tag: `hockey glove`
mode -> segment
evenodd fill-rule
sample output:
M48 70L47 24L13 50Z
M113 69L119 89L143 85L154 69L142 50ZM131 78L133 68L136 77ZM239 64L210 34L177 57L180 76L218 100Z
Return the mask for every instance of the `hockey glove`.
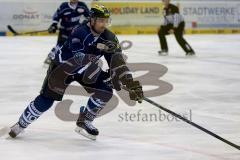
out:
M55 23L51 24L52 25L48 28L48 32L51 33L56 33L57 29L58 31L57 23Z

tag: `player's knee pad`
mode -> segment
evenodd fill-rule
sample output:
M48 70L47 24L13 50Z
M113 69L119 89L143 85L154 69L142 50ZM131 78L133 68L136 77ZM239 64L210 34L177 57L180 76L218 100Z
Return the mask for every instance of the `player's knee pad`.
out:
M38 111L43 112L47 111L53 104L54 102L54 100L43 96L44 95L40 95L36 97L34 101L34 105Z

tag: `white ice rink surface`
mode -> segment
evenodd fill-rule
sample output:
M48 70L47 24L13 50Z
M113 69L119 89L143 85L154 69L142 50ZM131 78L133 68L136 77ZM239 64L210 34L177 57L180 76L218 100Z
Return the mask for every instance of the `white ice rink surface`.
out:
M54 113L54 106L26 130L24 134L13 140L0 138L0 160L51 160L55 159L62 160L112 160L119 159L144 160L148 159L153 160L240 160L240 152L220 141L185 123L176 121L172 122L166 121L149 122L139 121L121 121L119 115L126 112L136 114L140 109L142 113L158 113L158 109L145 102L134 107L129 107L122 100L120 105L113 111L100 118L96 119L96 125L101 132L96 142L85 139L74 132L75 122L67 122L59 120ZM128 56L128 62L147 62L164 64L169 70L161 79L173 84L174 88L170 93L162 96L151 98L162 105L179 113L188 113L192 110L192 120L235 143L240 144L240 35L187 35L186 38L198 54L196 58L185 58L184 53L178 45L172 36L168 37L170 52L169 57L159 57L157 53L159 46L158 38L154 35L147 36L119 36L120 40L131 40L134 46L126 52ZM29 102L37 96L47 69L43 67L43 62L47 54L55 43L57 37L0 37L0 108L0 126L6 126L14 124ZM74 99L71 112L78 113L79 106L86 103L86 97L68 96L63 98Z

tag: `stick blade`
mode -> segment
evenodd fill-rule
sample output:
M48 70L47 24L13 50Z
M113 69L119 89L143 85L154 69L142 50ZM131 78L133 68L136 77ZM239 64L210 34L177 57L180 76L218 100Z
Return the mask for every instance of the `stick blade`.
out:
M14 34L15 36L20 34L14 30L11 25L7 25L8 30Z

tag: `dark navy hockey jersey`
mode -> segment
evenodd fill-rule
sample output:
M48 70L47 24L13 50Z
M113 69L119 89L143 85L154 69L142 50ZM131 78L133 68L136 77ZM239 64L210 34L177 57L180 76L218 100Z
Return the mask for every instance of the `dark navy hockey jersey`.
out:
M54 56L58 63L63 63L72 58L77 54L84 54L82 55L88 54L94 56L104 56L108 64L110 65L112 57L113 54L118 53L122 53L121 47L117 38L116 35L109 30L107 29L102 33L98 36L93 35L90 28L87 23L82 25L80 25L73 30L69 38L65 43L63 46L59 46L57 50L56 55Z
M62 72L58 75L69 77L72 80L78 77L78 79L84 77L84 84L91 84L96 82L96 80L103 80L107 78L111 75L116 80L113 82L117 82L116 78L117 79L123 78L124 80L129 79L133 79L130 71L126 64L126 62L122 53L121 45L120 45L116 35L106 28L102 34L98 35L93 34L90 27L89 28L89 23L86 23L74 28L70 36L66 42L61 46L57 46L53 56L51 56L52 61L55 65L59 66L56 72ZM101 61L97 61L103 56L108 64L109 69L109 73L104 72L102 69ZM120 87L116 87L115 89L120 90ZM67 83L71 81L68 79Z
M80 18L83 14L84 17L89 17L89 10L85 3L83 2L78 2L78 4L74 6L70 5L70 2L66 2L62 3L55 13L53 17L53 23L57 23L60 22L60 29L71 30L80 23Z

